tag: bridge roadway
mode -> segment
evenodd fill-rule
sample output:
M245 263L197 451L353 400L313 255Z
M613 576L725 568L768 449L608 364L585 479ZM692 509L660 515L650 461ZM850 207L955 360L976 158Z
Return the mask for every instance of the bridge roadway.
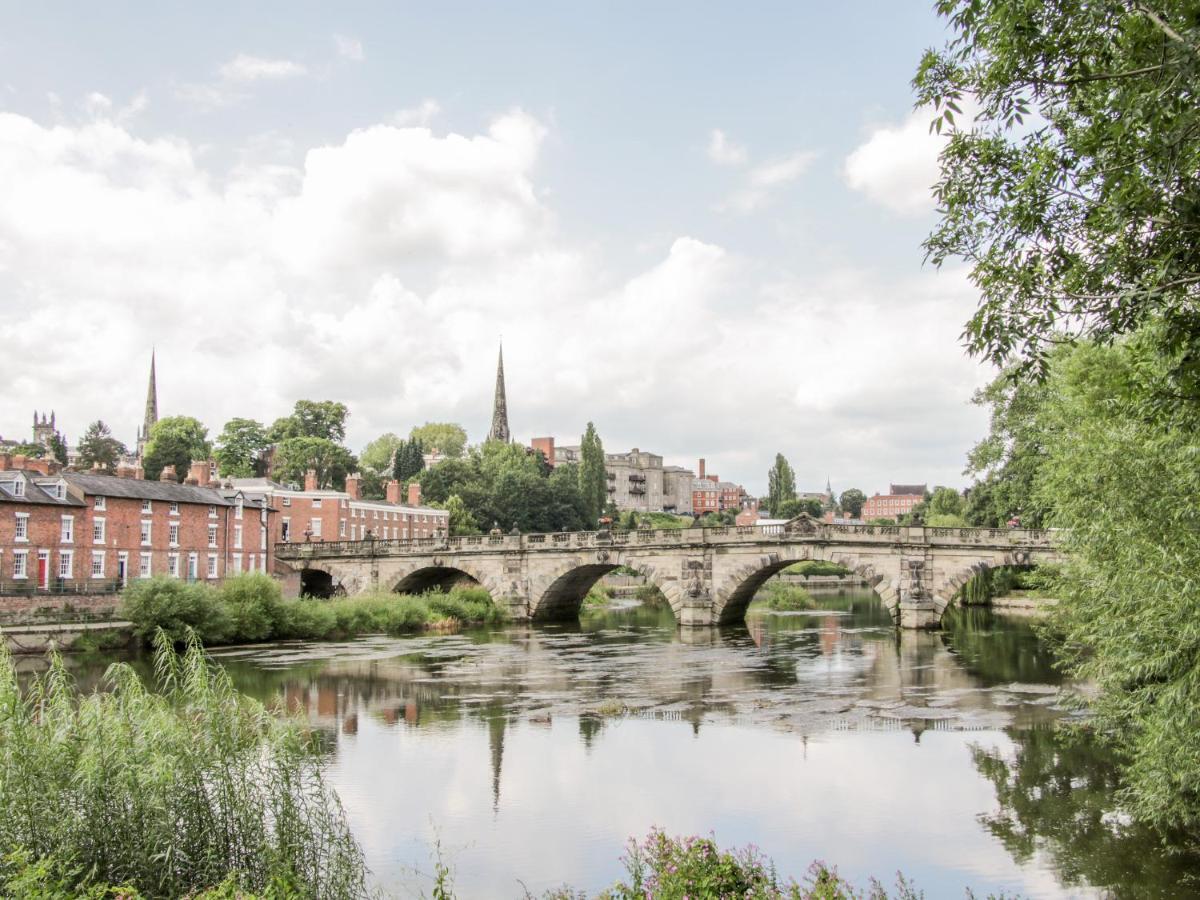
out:
M298 571L303 591L326 595L381 590L413 593L471 580L482 586L515 620L558 620L576 618L589 588L604 575L622 565L637 571L664 593L681 627L700 627L740 622L753 596L768 579L796 561L825 559L852 569L867 579L901 628L936 628L959 588L975 574L990 567L1060 561L1052 532L1020 529L943 528L828 524L802 516L782 526L756 526L481 536L400 540L328 541L276 544L276 558Z

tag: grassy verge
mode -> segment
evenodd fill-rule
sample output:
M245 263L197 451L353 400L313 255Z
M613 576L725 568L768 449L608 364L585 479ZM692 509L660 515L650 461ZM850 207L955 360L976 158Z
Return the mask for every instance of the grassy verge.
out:
M122 615L133 624L134 636L148 643L160 628L173 641L180 644L192 629L206 645L259 642L286 639L330 640L370 633L403 634L451 623L464 624L498 623L505 619L504 612L493 603L489 594L481 588L463 588L417 595L375 593L331 600L305 599L283 600L277 582L263 574L244 574L228 579L218 587L161 577L137 581L123 594Z

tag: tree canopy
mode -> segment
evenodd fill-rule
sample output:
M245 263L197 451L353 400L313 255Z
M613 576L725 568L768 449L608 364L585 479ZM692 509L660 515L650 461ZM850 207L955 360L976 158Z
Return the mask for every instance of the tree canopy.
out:
M102 420L96 420L89 425L78 443L79 467L85 471L97 468L109 474L113 473L121 459L127 452L126 446L113 436L110 428Z
M768 505L772 516L779 517L784 516L783 503L796 499L795 478L792 468L782 453L777 453L773 467L768 471Z
M350 414L345 404L333 401L297 400L290 416L278 418L268 430L268 437L271 442L278 443L291 438L304 437L323 439L339 445L345 440L346 420Z
M411 438L399 444L394 455L393 477L400 481L407 481L417 475L424 467L424 449L420 441L415 438Z
M410 433L409 438L419 442L429 453L435 449L444 456L457 459L463 455L467 441L467 434L463 427L455 423L441 423L427 422L423 425L414 427Z
M855 488L849 488L842 492L839 499L839 503L844 513L852 518L858 518L867 499L865 494L862 490Z
M579 491L584 503L584 514L589 526L594 528L607 503L607 480L603 445L593 423L588 421L581 443L581 460L578 469Z
M320 488L334 488L340 490L344 488L346 476L357 468L357 460L346 448L326 438L301 436L284 439L276 445L273 461L273 472L276 480L287 482L302 483L309 468L316 470L317 484Z
M259 421L245 418L233 418L227 422L216 441L215 456L219 473L223 476L242 478L259 476L263 474L263 466L260 460L260 455L269 445L265 428Z
M998 363L1045 375L1051 349L1066 338L1085 337L1105 342L1153 320L1161 322L1157 332L1171 350L1194 349L1200 344L1200 316L1196 304L1200 275L1200 63L1200 33L1194 0L1160 0L1152 6L1123 0L939 0L937 7L953 34L945 47L925 53L914 80L919 102L937 110L936 128L950 128L935 192L941 220L925 243L928 257L938 265L953 257L967 261L982 301L964 332L970 351ZM1200 354L1179 355L1177 363L1194 382ZM977 105L978 115L963 116L968 101Z
M208 459L212 449L207 439L207 428L196 418L185 416L174 416L161 419L152 426L143 459L144 475L147 480L157 480L166 466L171 465L175 467L176 479L181 483L187 476L192 461Z

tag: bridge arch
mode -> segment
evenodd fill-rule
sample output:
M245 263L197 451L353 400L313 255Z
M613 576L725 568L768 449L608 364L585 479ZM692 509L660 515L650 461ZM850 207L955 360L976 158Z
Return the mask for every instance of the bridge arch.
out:
M345 596L356 591L356 585L352 578L348 580L335 564L326 566L305 566L299 570L299 596L320 599L326 599Z
M645 560L615 560L588 562L573 561L561 567L548 578L548 584L540 590L535 589L530 606L530 617L536 621L551 621L577 618L588 592L603 576L623 566L632 569L661 590L666 597L678 621L682 598L677 588L662 581L654 565Z
M413 564L390 576L384 584L389 592L417 594L432 590L448 590L457 586L483 587L494 599L498 596L497 587L487 575L470 563L459 560L450 562L434 559Z
M899 588L896 580L885 577L874 561L812 545L789 548L783 552L763 555L746 560L726 575L721 586L714 591L713 621L721 626L743 622L748 607L758 592L768 580L795 563L810 560L822 560L836 563L861 576L880 598L894 619L898 616Z

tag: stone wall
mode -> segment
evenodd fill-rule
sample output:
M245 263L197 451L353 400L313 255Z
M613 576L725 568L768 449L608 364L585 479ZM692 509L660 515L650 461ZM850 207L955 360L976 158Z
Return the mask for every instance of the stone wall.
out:
M99 620L115 618L119 611L120 595L109 594L105 595L60 595L0 596L0 627L21 624L44 624L49 622Z

